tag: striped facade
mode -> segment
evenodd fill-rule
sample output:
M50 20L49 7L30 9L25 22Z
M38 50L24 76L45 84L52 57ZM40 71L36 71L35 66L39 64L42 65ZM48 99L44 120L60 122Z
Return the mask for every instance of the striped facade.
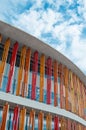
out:
M37 39L21 31L2 22L0 22L0 130L86 130L86 78L84 74L65 57L64 57L58 52L59 55L55 55L54 52L58 53L54 49L42 43L37 45ZM27 43L20 42L24 37ZM34 40L27 40L27 37L32 37L30 38ZM24 35L20 36L21 32ZM30 42L35 42L33 47L33 43ZM20 38L19 40L18 38L18 34ZM67 61L69 64L66 63L66 59Z

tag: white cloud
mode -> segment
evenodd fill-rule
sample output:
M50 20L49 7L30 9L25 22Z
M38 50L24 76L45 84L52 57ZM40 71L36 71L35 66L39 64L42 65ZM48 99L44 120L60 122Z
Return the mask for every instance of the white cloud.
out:
M10 17L9 18L7 22L10 20L12 25L16 26L35 36L47 42L48 43L52 43L53 41L49 41L49 39L48 37L47 39L41 36L42 33L51 33L53 38L53 39L58 39L59 43L59 44L53 43L52 46L68 57L70 59L83 70L84 73L86 73L86 60L85 56L86 50L86 40L81 37L82 30L85 26L86 22L86 0L77 0L77 2L79 5L77 8L78 14L76 13L76 9L71 10L68 8L71 4L73 5L74 0L65 0L67 1L60 0L56 0L54 3L53 0L48 0L46 1L53 5L53 8L49 8L46 10L43 9L44 0L32 0L33 4L34 3L32 7L28 10L22 10L23 9L23 7L27 6L28 0L21 0L21 2L18 0L13 1L9 0L1 0L0 7L0 19L5 20L6 20L6 15ZM63 16L66 15L66 14L58 11L61 5L64 5L66 8L67 17L68 16L70 16L70 18L66 20L67 19ZM22 13L17 12L21 9L22 11ZM39 11L36 10L38 7ZM5 5L4 3L5 1ZM11 6L10 4L11 2Z

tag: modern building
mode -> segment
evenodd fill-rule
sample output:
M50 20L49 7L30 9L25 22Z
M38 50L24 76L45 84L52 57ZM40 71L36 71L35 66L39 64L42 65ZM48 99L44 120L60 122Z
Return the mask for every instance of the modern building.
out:
M0 130L86 130L86 77L76 65L75 65L68 59L63 55L51 47L34 37L18 29L0 21Z

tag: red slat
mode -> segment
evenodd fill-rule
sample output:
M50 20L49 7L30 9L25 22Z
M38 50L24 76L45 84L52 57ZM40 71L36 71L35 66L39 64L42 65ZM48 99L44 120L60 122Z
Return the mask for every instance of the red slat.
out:
M33 64L32 69L33 73L32 71L32 88L31 95L31 99L35 100L36 96L36 82L38 69L38 52L36 52L38 51L34 52Z
M17 106L14 108L14 112L12 125L12 130L17 130L18 128L18 121L20 108Z
M10 68L8 76L8 81L7 85L6 92L10 92L11 91L12 81L13 76L14 72L15 65L17 52L18 48L18 44L17 41L14 45L11 58L10 63Z
M50 104L51 102L51 82L52 70L52 59L49 57L47 60L47 104Z
M54 118L54 130L59 130L59 121L57 116L55 117Z

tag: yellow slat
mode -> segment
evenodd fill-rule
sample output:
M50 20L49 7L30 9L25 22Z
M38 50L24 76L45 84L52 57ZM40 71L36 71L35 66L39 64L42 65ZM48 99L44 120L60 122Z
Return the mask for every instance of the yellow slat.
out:
M25 129L25 125L26 113L26 108L23 108L20 112L20 117L19 126L19 130L24 130Z
M31 112L30 110L29 122L29 130L34 130L35 120L35 111L33 109Z
M30 67L30 63L31 53L31 49L29 47L26 52L25 66L24 69L25 67L24 74L24 80L22 86L22 96L24 97L28 96L28 79Z
M21 95L22 93L22 85L24 77L24 68L25 62L26 50L26 46L23 46L21 50L20 63L18 73L18 80L16 92L16 95Z
M2 59L0 65L0 89L2 87L1 84L2 84L2 80L4 72L7 59L9 49L10 45L10 41L11 43L10 38L8 38L5 43L4 46L3 54L2 55Z
M38 117L38 130L43 130L43 122L44 116L43 112L39 112Z
M39 101L42 102L43 102L43 98L44 90L44 81L45 67L45 57L43 53L40 58L40 94Z
M0 34L0 44L2 41L2 34Z
M58 65L57 61L54 61L54 69L53 67L54 71L54 106L57 106L58 104Z
M48 130L52 130L52 115L51 117L50 112L46 117L46 129Z
M2 121L0 130L6 130L7 120L8 113L9 109L9 105L7 103L3 108L3 110Z

